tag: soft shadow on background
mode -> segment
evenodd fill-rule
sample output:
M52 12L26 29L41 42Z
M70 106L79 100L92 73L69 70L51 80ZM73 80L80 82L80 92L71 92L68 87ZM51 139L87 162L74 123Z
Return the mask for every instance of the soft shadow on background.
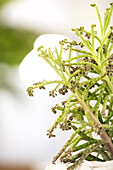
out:
M36 38L40 35L46 33L55 33L62 34L74 39L78 38L71 32L71 28L76 27L84 26L88 29L90 29L90 25L96 23L98 28L98 24L97 20L96 11L90 7L91 0L36 0L0 0L0 164L21 164L37 166L40 170L44 170L47 163L51 162L53 156L58 152L61 147L65 142L70 133L71 132L65 133L63 138L60 130L56 131L57 137L56 139L48 139L46 135L47 129L49 129L54 121L56 117L51 113L51 107L55 105L56 100L49 98L48 94L43 92L37 91L35 97L33 98L28 97L26 93L26 88L20 78L18 70L19 69L19 65L24 58L33 48L33 44ZM92 2L97 4L103 17L106 7L107 9L111 0L95 0ZM41 73L37 73L37 80L39 75Z

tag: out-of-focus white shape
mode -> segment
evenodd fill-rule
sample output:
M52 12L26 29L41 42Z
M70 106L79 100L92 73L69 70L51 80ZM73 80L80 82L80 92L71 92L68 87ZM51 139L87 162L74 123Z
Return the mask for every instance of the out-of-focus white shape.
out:
M20 65L19 69L19 73L22 80L27 87L33 85L31 84L35 83L39 81L48 80L60 80L60 78L50 65L46 63L46 61L42 58L38 56L38 53L37 48L43 45L45 49L50 48L51 48L52 51L54 51L56 46L59 52L60 50L60 46L59 41L63 40L64 39L68 39L70 41L67 37L62 35L56 34L45 34L40 36L36 39L36 40L34 44L34 48L24 59ZM64 53L63 54L63 58L68 57L68 52ZM74 51L73 55L77 54Z
M22 27L29 28L34 30L41 34L46 33L58 33L70 35L72 37L74 37L74 35L71 31L71 27L76 27L85 26L86 29L90 29L90 25L95 23L97 25L96 30L99 30L99 24L96 13L95 9L92 9L92 7L90 7L90 3L96 3L99 8L102 18L104 18L104 13L106 8L109 8L109 3L113 1L111 0L103 0L101 1L97 0L93 0L93 2L90 0L53 0L19 0L17 1L13 1L8 4L6 4L3 9L2 7L1 13L3 17L3 21L7 24L11 26L19 28ZM112 22L113 25L113 19L111 22Z
M81 165L76 168L76 170L112 170L113 168L113 161L112 160L110 161L105 162L91 161L84 161ZM63 164L55 164L57 165L48 164L48 165L45 170L64 170L68 169L66 168L67 166Z
M66 170L67 168L68 167L64 164L59 164L53 165L55 164L49 164L46 168L45 170Z

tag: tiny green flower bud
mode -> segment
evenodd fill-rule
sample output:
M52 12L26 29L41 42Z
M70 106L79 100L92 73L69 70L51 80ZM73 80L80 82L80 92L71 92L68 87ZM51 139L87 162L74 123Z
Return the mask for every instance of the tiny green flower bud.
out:
M90 4L91 7L96 7L96 4Z
M75 32L77 30L74 28L70 29Z
M72 41L72 45L78 45L76 41L74 41L76 40Z
M44 48L42 45L36 50L39 51Z
M113 2L109 4L111 5L112 6L113 6Z
M91 28L95 28L96 26L96 24L92 24L91 27Z
M109 12L110 10L110 8L106 8L106 11Z
M113 26L111 26L110 29L113 30Z

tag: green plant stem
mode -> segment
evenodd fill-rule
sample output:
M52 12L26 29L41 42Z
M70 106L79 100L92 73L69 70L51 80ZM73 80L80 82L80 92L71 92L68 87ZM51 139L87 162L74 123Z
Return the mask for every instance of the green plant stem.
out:
M69 112L69 106L70 102L73 97L73 95L71 95L67 100L66 105L64 111L64 122L68 120L67 119Z
M70 61L71 57L72 51L72 46L70 46L69 49L69 57L68 57ZM68 66L69 74L70 76L70 65ZM71 62L69 61L68 61L69 64Z
M89 146L95 143L98 143L100 141L98 140L94 140L96 139L93 140L88 142L80 145L74 148L73 151L74 152L78 151L79 150L84 149L84 148Z
M91 145L81 157L72 165L67 168L67 170L71 170L76 169L74 168L81 164L84 159L94 150L97 148L98 148L98 147L100 144L100 142L96 143L98 144L92 145Z
M106 81L112 93L113 93L113 86L107 75L103 78L106 80Z
M67 60L64 61L67 62L72 61L78 59L85 57L88 57L93 58L93 56L86 54L88 55L83 54L85 55L79 55L75 57L73 57Z
M97 42L101 43L101 41L99 37L95 34L94 33L94 37L99 41ZM84 32L91 35L91 32L84 30Z
M53 125L49 131L51 133L52 133L54 129L55 129L60 122L64 114L62 111L61 113L58 117L56 121L55 121Z
M55 162L61 155L70 144L70 143L72 140L83 127L84 126L82 126L78 128L72 135L62 148L58 153L53 159L52 163L56 163Z
M98 124L101 128L102 127L101 123L99 121L94 115L90 109L85 103L83 100L82 101L78 94L73 92L73 94L74 94L76 98L86 111L87 109L89 114L89 115L94 123L94 124ZM112 158L110 159L113 159L113 145L109 137L105 131L104 128L102 133L100 133L100 136L107 146L109 150L110 153L111 151Z
M104 128L107 130L113 130L113 125L105 124L102 125L103 127ZM113 117L113 112L112 115ZM111 116L111 115L110 114L110 116Z
M65 84L67 84L67 80L64 74L62 64L62 57L63 49L63 45L61 45L60 48L60 69L62 77L63 81L64 79Z
M107 56L108 57L109 57L111 52L113 48L113 43L112 43L108 51Z
M80 53L87 54L92 56L92 54L93 53L89 52L83 50L77 49L72 48L72 51L75 51Z
M101 154L104 160L109 161L110 159L106 152L103 150L101 149L97 151L99 152L97 153Z
M32 86L33 89L42 87L42 86L50 84L56 83L60 84L58 83L63 84L63 81L55 80L52 81L45 81L41 83L35 83L33 87ZM36 84L36 85L35 86L35 84Z
M97 13L100 25L101 31L101 38L103 38L103 30L101 18L99 11L97 6L95 6Z
M65 64L66 66L71 65L90 65L98 72L100 72L100 70L99 66L96 65L92 63L88 62L84 62L80 61L80 62L71 63L67 64Z

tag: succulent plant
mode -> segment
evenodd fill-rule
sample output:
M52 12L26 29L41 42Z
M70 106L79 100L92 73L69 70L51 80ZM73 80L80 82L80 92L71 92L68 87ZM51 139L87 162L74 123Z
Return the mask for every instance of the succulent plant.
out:
M61 104L57 104L53 107L51 109L54 114L58 114L58 118L53 125L48 131L47 134L49 138L56 136L53 133L54 129L59 126L62 131L67 130L72 130L72 134L68 140L62 148L58 153L53 159L53 164L59 157L62 162L66 163L70 163L67 169L69 170L74 169L77 165L81 164L83 160L109 161L113 159L113 26L109 26L113 10L113 3L110 3L110 8L107 8L104 17L104 22L102 23L101 17L98 8L95 3L90 5L95 8L98 16L100 27L101 34L102 35L98 36L95 24L91 25L91 31L86 31L84 27L77 28L73 28L72 31L80 38L80 42L77 42L74 40L70 42L66 39L60 41L60 50L56 48L52 52L51 48L45 50L43 46L41 46L37 49L39 57L42 57L53 69L59 76L60 80L45 81L36 83L34 83L32 87L28 87L27 92L29 96L33 96L34 89L38 88L41 89L45 89L45 86L52 83L56 84L55 88L50 91L49 95L55 98L57 94L64 95L68 93L70 94L66 100L61 102ZM68 59L64 60L62 57L64 51L68 51ZM77 52L77 54L74 58L72 55L73 50ZM98 135L101 137L97 137L94 133Z

